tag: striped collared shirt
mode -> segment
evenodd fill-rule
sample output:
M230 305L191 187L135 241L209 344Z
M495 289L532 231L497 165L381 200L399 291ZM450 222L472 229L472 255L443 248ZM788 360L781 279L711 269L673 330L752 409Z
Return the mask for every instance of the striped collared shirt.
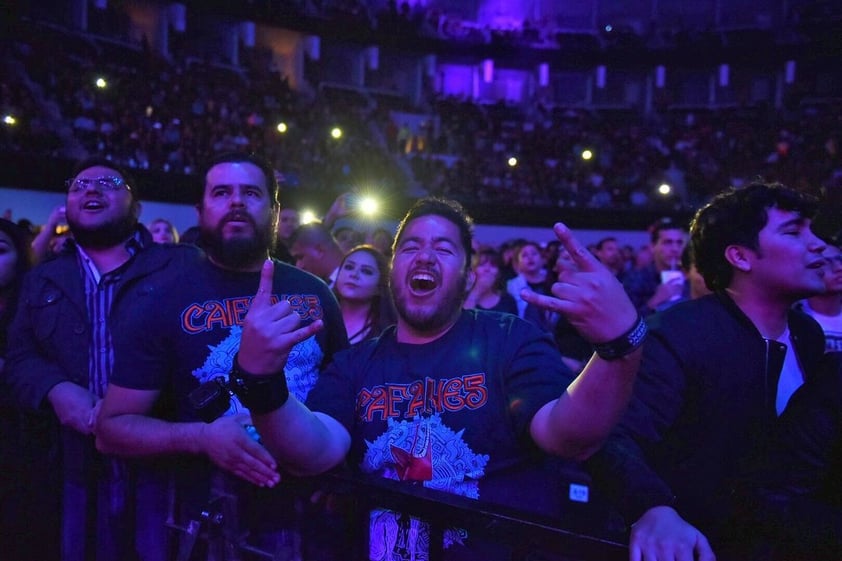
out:
M88 255L81 247L77 246L77 254L85 285L86 303L90 323L89 360L89 391L101 398L104 394L113 368L114 352L109 323L110 314L115 291L126 269L133 260L137 252L143 248L143 244L140 231L126 242L125 247L130 256L126 262L115 270L102 274Z

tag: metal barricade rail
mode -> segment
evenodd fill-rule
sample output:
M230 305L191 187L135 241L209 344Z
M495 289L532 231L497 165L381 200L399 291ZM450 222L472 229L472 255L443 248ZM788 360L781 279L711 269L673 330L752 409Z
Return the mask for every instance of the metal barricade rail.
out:
M369 559L369 513L376 509L388 509L418 518L430 526L429 561L439 561L444 558L443 535L447 528L459 528L467 531L471 540L481 540L509 549L512 561L523 561L535 558L571 561L625 561L629 555L624 536L597 523L586 530L581 525L572 525L561 516L553 517L528 511L528 504L523 508L514 508L477 500L371 475L334 472L315 477L301 478L286 478L281 484L283 492L295 495L307 502L316 491L348 500L342 501L341 515L344 526L342 549L346 561L363 561ZM260 559L282 561L295 558L270 551L262 551L247 543L246 533L228 531L239 526L239 521L230 519L235 508L216 498L198 522L206 528L200 531L195 522L179 528L179 559L196 559L188 553L197 539L218 542L208 545L209 559L224 561ZM213 552L240 552L221 555Z

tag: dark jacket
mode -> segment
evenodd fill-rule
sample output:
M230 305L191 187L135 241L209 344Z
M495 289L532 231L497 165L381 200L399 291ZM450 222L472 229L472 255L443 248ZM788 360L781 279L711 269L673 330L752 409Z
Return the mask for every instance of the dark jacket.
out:
M660 274L654 263L650 264L640 269L634 269L626 273L622 282L624 289L640 314L645 317L651 315L655 310L651 309L647 304L648 301L654 294L661 282Z
M9 330L9 347L4 375L15 399L25 408L36 409L49 408L46 398L49 391L60 382L70 381L88 389L90 323L88 318L83 277L75 252L68 252L33 269L25 277L16 314ZM180 267L177 262L198 258L200 251L192 246L165 246L149 243L138 252L122 275L115 293L111 313L111 331L120 329L121 307L136 295L152 292L174 275L178 278ZM93 437L82 437L69 429L65 429L62 438L65 467L81 476L89 471L82 458L94 451Z
M7 380L18 402L27 408L38 409L44 407L46 395L52 387L63 381L71 381L87 388L89 364L89 324L83 277L75 252L68 252L35 268L25 278L21 292L18 310L9 330L9 348L6 367ZM171 263L199 258L201 252L192 246L180 245L163 246L145 242L145 249L139 251L123 274L115 294L112 307L111 330L119 327L121 303L135 294L147 294L166 282L172 277L179 278L180 266L167 268ZM162 277L154 274L165 270Z
M772 456L765 471L758 480L759 505L756 509L758 525L778 547L782 555L789 560L837 560L842 549L842 371L840 367L841 353L831 353L825 356L825 364L821 373L810 378L791 400L780 420Z
M678 305L649 319L650 336L646 343L631 405L605 446L590 462L597 483L612 496L629 523L636 521L646 510L657 505L672 505L689 522L714 539L732 514L736 495L765 462L772 429L777 422L774 399L787 347L776 341L764 339L754 325L726 294L714 294ZM798 360L807 377L817 370L824 348L824 335L815 320L794 310L789 314L789 327Z

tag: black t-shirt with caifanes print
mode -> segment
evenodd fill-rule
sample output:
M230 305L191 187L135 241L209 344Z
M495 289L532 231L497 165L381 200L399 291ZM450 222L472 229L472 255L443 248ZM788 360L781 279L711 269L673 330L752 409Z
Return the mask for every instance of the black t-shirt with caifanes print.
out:
M387 329L383 335L338 354L323 374L306 402L312 410L326 413L341 422L353 436L349 463L362 471L471 498L550 513L558 511L562 493L552 491L554 484L540 466L540 456L528 432L532 416L544 405L560 396L574 376L563 364L551 338L532 325L512 315L466 309L452 329L436 341L420 345L397 343L394 327ZM389 550L399 558L409 555L407 541L413 541L417 556L424 558L427 533L423 524L407 517L379 511L372 514L372 558L378 558ZM462 531L453 528L444 534L449 557L466 559L471 545Z

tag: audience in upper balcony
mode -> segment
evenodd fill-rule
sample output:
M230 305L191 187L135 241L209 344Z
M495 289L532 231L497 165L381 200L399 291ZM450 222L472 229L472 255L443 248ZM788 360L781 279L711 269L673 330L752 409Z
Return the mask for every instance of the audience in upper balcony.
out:
M124 64L104 63L81 47L77 52L61 41L65 38L35 27L36 35L21 33L15 52L36 88L26 99L41 95L44 103L53 103L74 134L62 149L97 153L130 167L195 174L196 162L212 154L235 149L265 154L277 165L289 187L303 184L308 189L341 190L342 186L359 183L363 179L400 188L403 180L395 165L368 136L366 108L352 107L340 99L309 99L292 92L284 77L268 72L269 63L256 53L239 69L208 64L196 58L177 58L171 63L148 53ZM339 122L343 132L342 139L330 139L328 131ZM29 108L20 119L28 124L39 113ZM283 134L276 127L281 121L288 127ZM7 135L12 142L20 137ZM95 86L98 77L105 81Z
M261 49L242 49L240 68L224 68L182 54L167 62L146 51L119 64L90 45L96 38L84 40L30 25L9 50L29 75L7 82L3 102L21 112L18 128L3 127L2 143L10 149L42 153L98 153L133 167L192 173L200 159L223 150L244 149L266 155L283 170L288 186L339 193L364 179L403 192L408 181L388 154L389 147L408 150L415 179L430 192L457 198L465 203L604 208L693 208L711 196L711 185L741 184L758 174L809 190L838 183L842 168L838 153L839 136L833 125L834 103L806 105L796 111L762 109L657 111L648 119L619 112L560 109L533 102L522 108L477 103L450 98L435 99L415 109L426 114L424 130L409 131L401 118L392 124L377 107L366 107L325 87L313 101L292 90ZM367 128L375 114L380 127L391 130L383 147ZM44 107L52 104L68 128L58 137L58 120L46 120ZM344 133L340 140L330 139L324 131L340 122ZM52 138L49 142L33 141L29 133L37 129ZM655 188L665 181L673 187L670 195L659 195ZM100 74L107 80L104 89L92 85ZM589 161L580 157L586 148L594 154ZM276 126L282 120L288 131L280 134ZM516 166L506 163L510 156L518 158Z

